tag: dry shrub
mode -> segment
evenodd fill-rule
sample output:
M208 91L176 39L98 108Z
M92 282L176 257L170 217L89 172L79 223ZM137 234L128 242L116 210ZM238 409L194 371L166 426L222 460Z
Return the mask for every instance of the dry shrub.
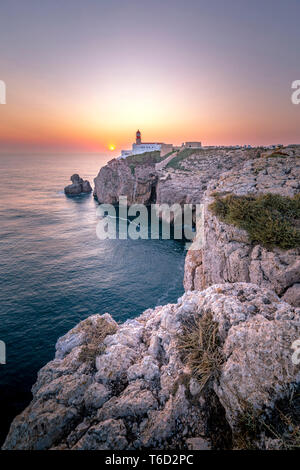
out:
M100 318L94 326L91 320L87 320L84 325L85 338L85 342L80 352L79 356L79 360L83 362L87 362L93 365L97 355L103 352L104 348L103 341L107 336L115 333L117 329L116 325L110 322L103 318Z
M199 381L202 390L209 380L218 376L222 364L224 360L218 332L218 323L214 322L211 312L205 312L202 317L197 318L193 317L183 328L182 334L178 336L178 347L181 351L183 360L189 367L193 376Z
M276 449L293 450L300 449L300 394L297 393L281 399L276 403L270 416L264 414L263 410L255 410L250 403L245 403L241 411L238 416L236 429L233 438L234 448L238 450L243 450L260 449L260 444L259 439L261 435L276 440Z
M210 206L210 210L223 221L236 226L247 231L250 239L254 243L258 243L264 246L269 247L277 246L283 249L288 249L300 246L300 232L299 228L300 216L300 195L298 194L292 198L274 194L263 194L255 196L251 195L247 196L238 196L231 194L224 197L215 196L215 200Z

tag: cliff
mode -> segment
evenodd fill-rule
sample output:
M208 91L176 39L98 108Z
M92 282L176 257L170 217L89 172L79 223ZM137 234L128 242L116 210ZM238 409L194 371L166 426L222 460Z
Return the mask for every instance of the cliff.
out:
M136 203L149 204L155 200L155 188L157 180L157 175L155 169L155 164L160 160L160 156L159 152L149 152L137 156L119 160L115 159L111 160L107 165L101 168L98 175L94 180L95 185L94 192L94 196L99 202L104 203L117 204L119 200L119 195L126 195L128 200L128 204Z
M90 316L57 341L55 359L42 368L33 389L33 400L23 413L14 420L3 449L182 449L186 448L243 449L295 449L300 443L299 410L300 369L292 358L294 341L300 338L299 288L300 284L299 221L300 161L297 147L289 147L277 153L262 155L259 150L206 150L178 153L163 166L157 155L152 155L140 162L113 160L101 170L95 181L95 195L100 202L116 203L120 195L127 195L129 202L203 203L205 207L204 229L205 243L200 250L189 249L186 259L184 281L186 292L177 304L170 304L147 310L139 317L119 325L107 314Z
M215 201L215 195L233 194L239 196L251 195L256 196L263 194L279 195L290 198L300 193L300 157L290 148L290 155L278 155L247 161L239 171L234 170L225 173L217 180L211 181L203 199L205 207L204 237L205 243L201 250L190 250L186 258L186 265L184 283L186 290L200 290L212 284L223 282L235 282L239 281L250 282L272 289L285 300L296 306L300 306L300 252L299 243L294 247L286 249L276 246L269 247L250 240L248 232L232 224L226 223L212 212L210 205ZM262 223L262 231L267 232L270 222L267 218ZM260 220L254 220L253 224L259 224ZM299 222L300 213L297 217Z
M277 426L281 401L292 397L300 378L299 370L291 361L291 343L300 336L300 312L278 298L274 292L245 283L215 285L203 291L186 293L176 304L170 304L146 311L139 317L118 326L109 315L95 315L82 322L57 342L56 357L39 372L37 383L33 386L33 400L27 409L14 420L3 449L166 449L185 448L190 443L204 442L214 448L238 448L248 445L259 448L277 448L286 444L275 439L277 428L271 434L267 426ZM257 423L257 432L254 439L243 428L249 414ZM199 373L203 378L199 381L195 368L195 358ZM194 344L195 332L198 339ZM287 436L293 432L287 429ZM203 335L201 343L199 334Z
M235 168L239 169L244 162L259 155L257 149L245 150L193 150L187 149L175 154L174 158L165 166L159 166L163 161L157 156L152 156L154 152L133 157L129 157L123 160L112 160L106 166L101 168L98 175L94 180L95 184L94 195L100 203L118 203L119 195L126 195L129 203L138 203L149 204L155 202L159 204L164 203L200 203L211 179L216 179L225 171ZM169 155L164 160L169 160Z

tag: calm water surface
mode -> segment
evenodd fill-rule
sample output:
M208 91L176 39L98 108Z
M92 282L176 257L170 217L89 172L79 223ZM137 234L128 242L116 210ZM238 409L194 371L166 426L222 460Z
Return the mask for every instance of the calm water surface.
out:
M100 241L96 236L96 203L91 195L69 198L64 195L63 188L68 182L70 175L76 172L92 183L100 168L109 159L103 155L58 156L0 156L1 185L0 230L0 339L7 344L7 365L0 365L0 444L4 439L11 421L15 415L22 411L31 399L30 389L36 378L37 371L54 356L54 347L57 339L80 321L93 314L109 312L118 323L138 315L145 309L169 302L175 302L183 292L182 282L185 251L183 243L172 240L110 240Z

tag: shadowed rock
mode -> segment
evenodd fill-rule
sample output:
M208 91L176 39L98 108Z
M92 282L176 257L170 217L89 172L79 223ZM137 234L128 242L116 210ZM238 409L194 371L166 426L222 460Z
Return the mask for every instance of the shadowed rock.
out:
M93 190L88 180L84 180L77 174L73 174L71 177L72 184L65 187L64 190L65 194L70 195L78 195L82 193L89 193Z

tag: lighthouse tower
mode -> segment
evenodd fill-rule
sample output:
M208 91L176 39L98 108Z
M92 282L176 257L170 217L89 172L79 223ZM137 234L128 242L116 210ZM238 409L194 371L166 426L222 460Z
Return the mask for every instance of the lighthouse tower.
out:
M141 132L138 130L137 129L136 136L136 144L139 145L141 144Z

